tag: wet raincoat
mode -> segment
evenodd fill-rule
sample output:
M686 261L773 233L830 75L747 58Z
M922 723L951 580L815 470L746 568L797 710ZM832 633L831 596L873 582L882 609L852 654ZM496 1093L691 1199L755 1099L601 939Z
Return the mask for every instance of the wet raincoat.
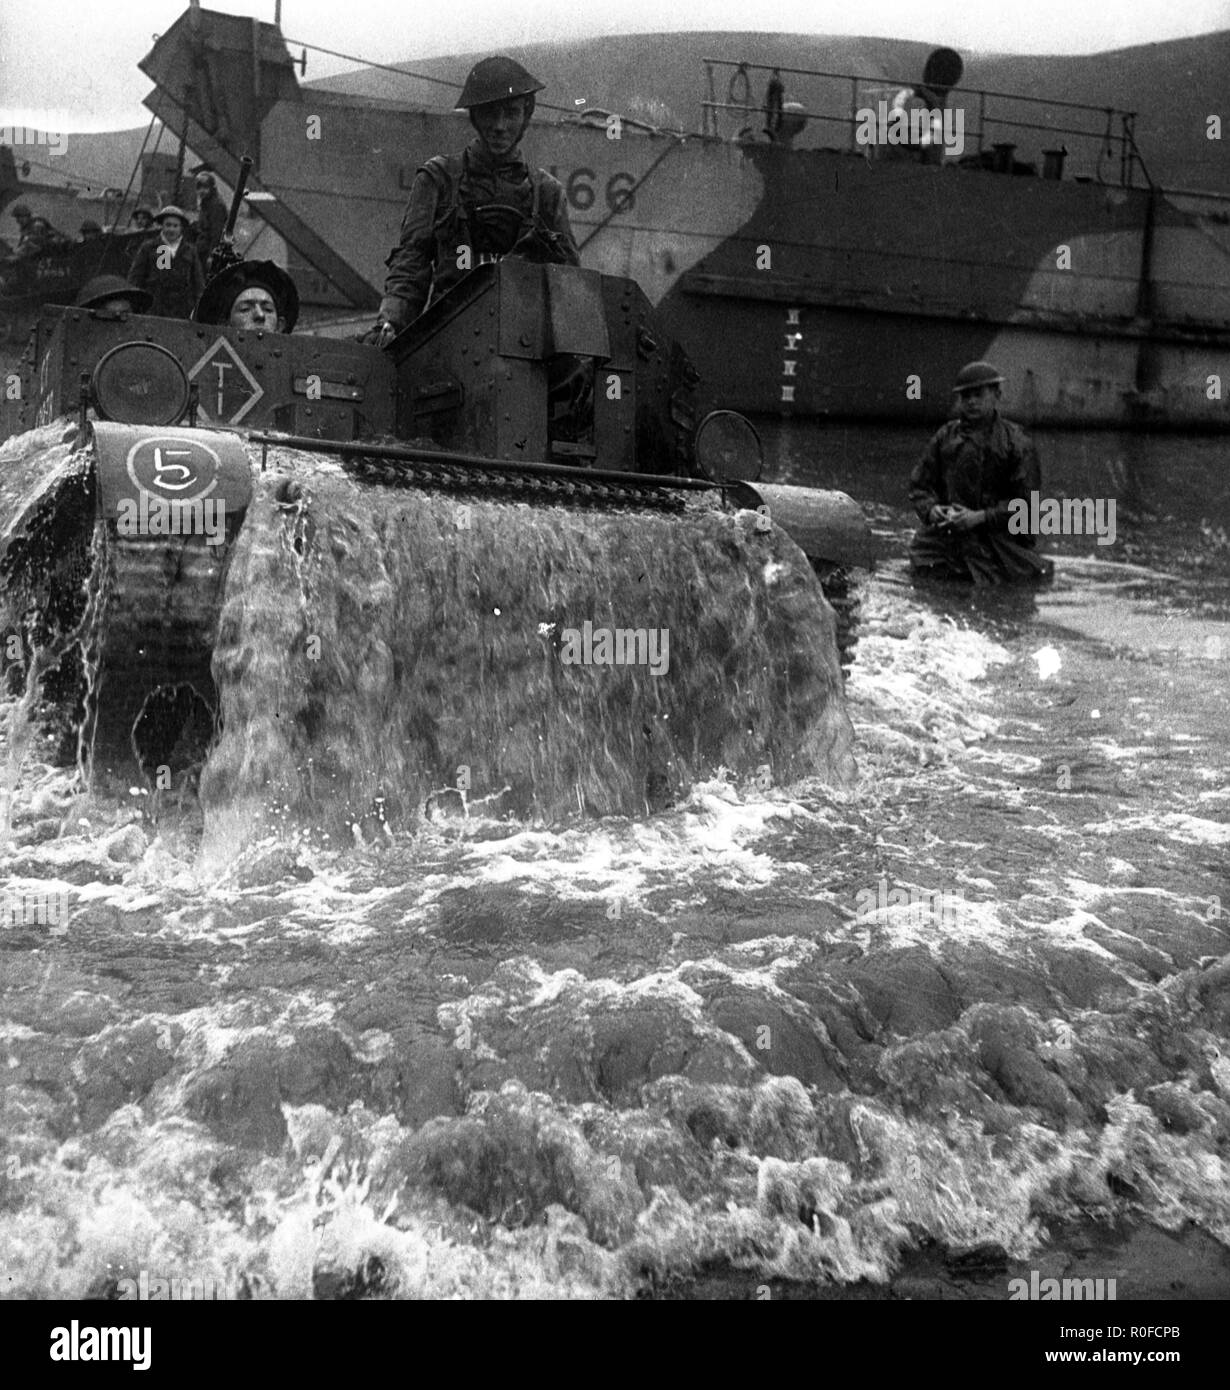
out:
M949 421L935 434L911 476L909 498L924 525L915 535L909 554L912 568L942 578L964 579L983 584L1049 580L1053 573L1052 562L1036 553L1034 536L1008 534L1011 502L1040 490L1040 469L1033 444L1025 430L996 413L987 425L972 427L959 419ZM935 523L934 508L954 504L988 513L984 524L963 532L943 530Z

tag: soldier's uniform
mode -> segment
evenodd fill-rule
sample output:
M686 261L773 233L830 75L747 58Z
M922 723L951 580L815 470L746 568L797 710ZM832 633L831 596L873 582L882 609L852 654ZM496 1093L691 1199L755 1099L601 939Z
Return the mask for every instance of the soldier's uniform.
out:
M140 246L129 274L130 281L139 288L148 291L152 300L148 313L154 316L189 319L205 287L204 276L199 258L187 232L188 219L181 209L169 206L162 209L155 220L160 221L171 216L176 217L184 229L183 235L174 248L159 240L147 241ZM172 253L165 267L159 264L159 253L166 248Z
M580 259L568 219L565 193L560 183L544 170L530 170L517 147L497 163L477 137L460 155L434 157L418 170L402 222L400 240L386 261L389 270L379 316L400 328L413 321L429 303L462 279L466 272L458 267L459 247L469 247L471 267L507 254L538 261L577 265Z
M211 189L198 200L195 240L197 253L203 267L207 265L209 256L223 235L228 217L228 211L215 189Z
M377 325L400 331L475 266L510 255L540 262L579 265L579 253L569 224L565 194L559 182L544 170L530 170L517 143L534 111L535 95L544 86L513 59L497 56L479 61L468 75L456 107L467 110L480 135L460 154L430 158L417 172L403 220L399 241L385 262L389 269ZM476 112L490 112L515 100L524 100L521 128L506 151L487 146Z
M1053 563L1036 553L1034 536L1009 534L1010 503L1016 498L1029 499L1031 491L1040 491L1040 470L1035 449L1025 430L996 413L987 426L972 429L960 419L950 420L935 434L911 476L909 498L925 527L916 533L909 552L912 568L945 578L967 579L981 584L1050 579ZM985 524L963 532L946 531L936 524L935 508L956 504L987 513Z
M16 256L25 259L30 259L49 252L60 250L72 245L71 240L52 226L46 218L34 217L23 222L23 232L16 249Z
M376 326L368 338L383 345L475 267L508 255L542 263L579 265L579 253L569 222L563 188L550 173L528 167L518 145L533 113L536 94L544 86L513 59L497 56L479 61L469 73L456 107L467 110L479 135L461 154L435 157L419 167L402 222L400 238L386 261L389 270ZM592 361L560 354L548 362L548 428L552 445L592 445L594 368ZM514 101L522 101L519 130L489 142L498 126L487 126L480 110L498 122Z

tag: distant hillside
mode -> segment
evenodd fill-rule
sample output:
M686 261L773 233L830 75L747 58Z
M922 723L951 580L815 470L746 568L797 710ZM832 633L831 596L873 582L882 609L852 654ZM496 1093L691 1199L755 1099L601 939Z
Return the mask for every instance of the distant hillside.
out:
M1136 137L1154 180L1170 186L1230 191L1230 83L1230 29L1211 34L1080 57L1035 57L999 56L972 58L967 62L966 84L994 89L1138 111ZM1219 114L1227 128L1221 141L1209 141L1205 134L1208 115Z
M1164 185L1230 192L1230 109L1225 76L1230 70L1229 31L1085 56L965 55L964 86L1138 111L1137 140L1153 177ZM543 105L578 111L590 106L618 111L663 127L698 130L704 86L703 56L908 81L920 76L926 56L936 44L876 38L787 34L701 32L604 37L566 43L530 44L508 50L547 83ZM306 85L436 109L450 109L463 76L482 53L407 61L403 66L444 81L443 86L372 68ZM48 159L45 149L26 151L38 163L30 177L57 183L65 175L94 189L125 185L146 130L71 136L65 156ZM805 96L808 107L839 118L848 115L849 86L832 82L822 92L786 75L787 95ZM1218 112L1229 127L1221 143L1205 139L1206 117ZM804 138L803 143L838 143L837 126ZM763 75L753 75L753 100L758 104L763 94ZM718 77L716 98L725 100L729 72ZM164 135L161 150L173 149L173 140Z
M600 107L650 119L664 126L693 130L699 129L703 82L702 56L758 63L788 63L795 67L909 77L920 73L927 55L935 45L882 39L758 33L696 32L603 37L562 43L532 44L506 49L547 84L542 101L562 108ZM457 89L472 64L485 53L473 53L451 57L424 59L400 65L456 85L450 89L370 68L319 82L326 89L451 109Z
M51 155L46 147L22 146L14 150L18 166L26 159L32 164L30 178L38 183L70 184L84 197L98 197L106 187L124 188L127 184L147 130L143 128L117 132L69 134L63 155ZM159 150L165 153L177 147L169 134L164 134ZM147 147L147 152L154 150L157 134L156 128Z
M605 37L567 43L531 44L508 50L548 85L543 100L562 108L602 107L675 128L698 130L704 80L701 56L907 80L918 77L933 44L884 39L788 34L702 32ZM1230 72L1229 31L1082 56L1030 56L965 54L964 86L1138 111L1137 140L1153 178L1168 185L1230 192L1230 129L1221 143L1205 139L1206 116L1219 112L1230 128L1226 74ZM455 91L374 68L320 82L327 89L439 108L451 107ZM412 61L400 66L458 85L480 53ZM825 114L845 116L849 91L833 83ZM763 75L754 85L757 101L763 91ZM725 99L724 77L716 94Z

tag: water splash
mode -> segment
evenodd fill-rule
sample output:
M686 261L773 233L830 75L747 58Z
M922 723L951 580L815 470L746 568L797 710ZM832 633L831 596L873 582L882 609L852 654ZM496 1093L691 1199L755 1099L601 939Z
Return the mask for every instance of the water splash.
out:
M496 811L553 821L584 814L640 814L669 802L720 766L748 771L765 764L778 780L816 774L842 781L853 773L851 739L833 647L832 617L800 552L778 533L759 534L750 517L699 504L678 517L652 511L582 511L362 488L329 466L298 460L293 495L274 475L261 480L234 556L215 658L224 728L201 784L210 838L223 852L262 824L316 824L337 835L381 836L453 794ZM560 658L561 636L585 625L670 633L670 665L660 676L638 665L569 665Z

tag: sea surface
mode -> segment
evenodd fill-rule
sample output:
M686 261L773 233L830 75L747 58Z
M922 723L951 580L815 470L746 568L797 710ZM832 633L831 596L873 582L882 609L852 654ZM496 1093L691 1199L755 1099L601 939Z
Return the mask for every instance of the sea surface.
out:
M906 570L906 475L924 440L907 432L839 429L805 438L765 429L782 480L845 488L864 503L885 557L864 587L864 630L847 688L859 772L851 786L761 785L715 774L668 811L548 828L444 808L415 832L329 848L305 833L202 851L199 807L85 793L69 771L40 762L9 702L1 773L0 892L60 892L72 905L62 925L0 928L0 1048L5 1089L0 1192L0 1274L7 1297L121 1297L151 1280L175 1280L180 1297L746 1297L1004 1297L1017 1275L1117 1277L1119 1298L1230 1294L1230 472L1225 441L1103 434L1038 436L1046 493L1117 499L1117 542L1057 537L1054 586L1027 594L914 587Z

